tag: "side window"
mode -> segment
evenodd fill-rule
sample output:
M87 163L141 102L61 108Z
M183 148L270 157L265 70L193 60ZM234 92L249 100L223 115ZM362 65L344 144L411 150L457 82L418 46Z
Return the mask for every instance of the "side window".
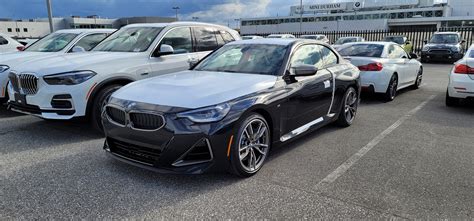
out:
M164 44L172 46L174 50L174 54L178 54L189 53L193 51L192 39L191 34L191 29L187 27L182 27L184 28L179 28L173 29L166 34L161 41L159 45L158 49Z
M205 27L196 27L198 28L194 28L195 37L197 42L196 49L198 52L205 51L211 51L217 49L218 47L217 41L214 29Z
M88 35L79 40L75 45L75 46L79 46L83 48L87 51L89 51L93 48L105 38L107 37L107 34L105 33L100 33L98 34L94 34Z
M290 62L291 66L299 65L301 64L310 65L314 65L318 68L322 69L324 65L320 51L320 49L321 49L319 45L304 45L297 49L295 53L293 55Z
M406 53L400 46L390 45L388 55L388 57L392 59L401 58L404 56L408 58L408 57Z
M220 31L221 35L223 38L225 42L226 43L228 43L236 40L234 38L229 32L226 31Z
M0 36L0 45L4 45L8 44L8 41L4 38Z
M401 58L403 57L407 58L409 57L406 52L402 47L397 45L395 48L397 49L395 49L400 59Z
M225 45L227 43L229 42L226 42L221 34L221 33L220 31L216 31L216 36L218 45L221 46Z
M324 46L320 46L321 48L321 53L324 64L324 67L329 67L337 64L338 62L338 58L336 54L331 50L328 48Z
M396 58L397 58L396 56L395 47L394 45L390 45L388 49L388 58L393 58L391 59Z

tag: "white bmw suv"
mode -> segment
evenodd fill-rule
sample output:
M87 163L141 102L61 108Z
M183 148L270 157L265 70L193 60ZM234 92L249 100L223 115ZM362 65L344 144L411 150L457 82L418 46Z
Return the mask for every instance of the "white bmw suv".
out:
M121 87L131 82L151 77L185 70L217 48L229 42L240 39L239 33L226 27L212 24L189 22L173 22L175 23L147 24L136 24L125 26L100 43L90 52L57 56L26 62L12 68L9 76L11 84L8 89L10 97L8 104L11 110L36 116L46 119L66 120L77 117L90 117L96 129L102 130L101 113L104 106L111 94ZM148 94L145 89L142 94Z
M43 58L61 54L77 52L89 51L114 31L116 29L67 29L65 30L60 30L50 34L30 45L22 52L13 52L2 54L0 57L0 102L2 104L7 94L7 87L9 70L12 66L35 59Z

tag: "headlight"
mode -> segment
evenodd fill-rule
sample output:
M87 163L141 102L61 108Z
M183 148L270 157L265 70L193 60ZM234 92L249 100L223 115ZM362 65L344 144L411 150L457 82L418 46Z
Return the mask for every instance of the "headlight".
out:
M80 84L90 79L96 75L96 73L92 71L75 71L77 72L72 72L57 74L44 76L43 78L45 82L51 85L75 85Z
M8 70L9 70L9 66L5 65L0 65L0 73L2 73Z
M183 118L187 118L192 121L196 123L207 123L219 121L223 119L228 113L230 109L230 105L226 103L224 104L216 105L216 106L199 109L185 112L177 114L178 117Z
M426 51L425 52L429 50L431 48L428 46L424 46L422 49L422 51Z
M457 46L452 46L451 49L453 52L459 52L460 50L461 49Z

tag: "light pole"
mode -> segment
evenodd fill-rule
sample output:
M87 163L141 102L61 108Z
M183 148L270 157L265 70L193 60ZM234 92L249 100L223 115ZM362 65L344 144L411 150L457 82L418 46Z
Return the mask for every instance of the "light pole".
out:
M234 19L234 20L236 23L236 29L240 29L240 19Z
M54 32L53 22L52 17L52 13L51 0L46 0L47 7L48 13L48 17L49 21L50 31L51 33Z
M171 9L174 9L176 13L176 21L180 20L178 18L178 10L181 8L177 6L176 6Z
M304 12L303 5L303 0L300 0L300 34L302 34L302 17Z

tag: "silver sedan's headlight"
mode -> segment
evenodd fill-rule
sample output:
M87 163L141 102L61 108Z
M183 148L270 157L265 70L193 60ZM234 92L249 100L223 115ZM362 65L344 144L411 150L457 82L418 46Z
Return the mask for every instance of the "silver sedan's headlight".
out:
M9 70L9 66L5 65L0 65L0 73L2 73L8 70Z
M90 79L96 75L96 73L92 71L76 71L74 72L70 72L58 74L44 76L43 78L45 82L51 85L75 85L80 84Z
M192 121L196 123L207 123L219 121L221 120L229 113L230 109L230 105L226 103L222 104L220 104L212 107L208 107L200 109L185 112L181 113L178 113L177 116L181 118L187 118Z

